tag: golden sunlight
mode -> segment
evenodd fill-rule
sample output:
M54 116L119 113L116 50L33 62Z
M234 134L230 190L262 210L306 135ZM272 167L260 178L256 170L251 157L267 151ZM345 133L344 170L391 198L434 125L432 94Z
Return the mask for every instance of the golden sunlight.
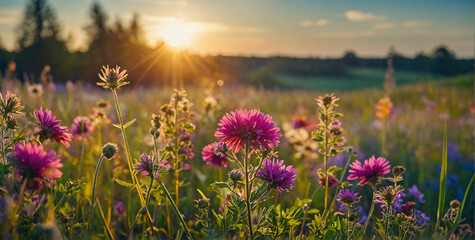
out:
M192 40L194 34L194 30L188 24L176 19L170 19L164 23L158 31L158 36L162 38L167 44L176 47L184 47L189 46Z

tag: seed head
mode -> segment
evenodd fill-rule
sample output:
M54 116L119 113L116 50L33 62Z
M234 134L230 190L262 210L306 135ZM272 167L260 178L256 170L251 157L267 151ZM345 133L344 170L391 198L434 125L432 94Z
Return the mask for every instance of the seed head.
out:
M103 81L96 84L104 88L114 90L119 88L122 86L129 84L129 82L125 81L128 75L126 70L120 71L120 67L116 66L115 68L111 68L109 68L108 64L107 66L103 66L99 75L99 78Z
M116 144L112 143L109 142L103 146L102 151L103 156L110 160L115 157L118 153L118 148Z

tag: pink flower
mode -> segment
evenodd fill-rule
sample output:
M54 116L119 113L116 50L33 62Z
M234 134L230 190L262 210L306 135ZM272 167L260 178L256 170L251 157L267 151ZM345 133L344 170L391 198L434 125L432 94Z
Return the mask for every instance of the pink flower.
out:
M82 116L77 116L74 120L71 128L72 136L80 139L83 137L87 136L93 131L93 127L88 117Z
M389 162L385 158L379 157L377 159L373 156L367 160L365 160L363 165L358 161L353 162L350 166L350 175L348 176L348 180L352 180L361 179L361 181L357 184L362 186L367 184L369 182L373 184L377 183L380 179L380 177L386 174L390 173L390 166Z
M263 163L263 169L260 169L257 174L257 177L267 182L271 187L275 188L280 192L283 190L288 191L288 189L295 188L293 184L296 178L295 169L291 166L287 166L283 165L283 160L274 159L271 161L266 158Z
M262 149L268 149L276 146L279 144L279 140L282 134L278 132L280 130L276 125L271 116L261 113L260 110L245 110L239 109L227 114L223 116L218 124L220 127L215 133L215 137L219 139L221 143L226 143L229 147L234 149L234 152L238 152L248 142L251 148L255 150Z
M23 178L27 177L31 180L35 180L38 188L42 187L41 179L42 180L53 183L56 179L62 176L62 172L59 170L63 165L60 158L56 158L56 153L52 151L48 153L45 152L42 145L39 145L28 143L24 145L18 143L13 146L12 154L10 161L17 167L15 170L16 174L17 174ZM31 186L31 183L28 185Z
M41 142L47 139L51 139L68 147L70 146L69 142L71 141L71 135L67 127L60 125L60 120L56 120L56 117L52 114L51 110L47 109L43 111L42 106L39 110L35 110L34 115L37 121L37 123L40 129L34 134L39 136Z
M221 143L214 142L204 147L202 151L203 161L204 161L209 165L215 166L219 169L221 166L226 167L227 165L227 160L229 156L229 155L225 149L226 149L225 144Z

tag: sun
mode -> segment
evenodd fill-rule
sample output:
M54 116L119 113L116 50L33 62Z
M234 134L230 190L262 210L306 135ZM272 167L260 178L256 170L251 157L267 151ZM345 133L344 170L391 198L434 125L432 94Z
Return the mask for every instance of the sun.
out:
M185 23L176 19L168 21L164 24L161 27L158 35L169 45L176 47L185 47L190 45L193 37L193 29Z

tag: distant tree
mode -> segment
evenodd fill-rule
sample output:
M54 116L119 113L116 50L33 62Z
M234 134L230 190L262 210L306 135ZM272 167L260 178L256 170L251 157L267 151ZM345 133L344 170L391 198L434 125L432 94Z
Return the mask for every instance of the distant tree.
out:
M455 54L445 46L443 45L436 48L433 53L433 71L440 74L445 75L451 75L459 73L461 68L460 64L455 57Z
M89 50L96 48L102 48L106 43L109 30L107 24L108 17L105 11L101 5L96 1L91 7L89 15L91 19L91 23L85 27L85 29L89 38L90 42L89 46Z
M138 14L136 13L135 12L130 23L129 28L130 37L132 42L137 43L142 43L143 41L143 31L142 27L140 23L140 19Z
M343 55L342 60L344 64L352 66L355 65L359 65L360 61L360 60L356 54L356 52L352 50L347 50Z
M417 53L414 59L414 64L417 68L417 70L424 71L430 71L430 67L432 63L432 59L428 56L423 53L425 52L421 52Z
M47 2L47 0L31 0L27 5L24 14L23 19L17 30L18 34L18 47L22 49L31 45L45 38L57 38L60 30L60 27L55 13L51 6Z
M18 64L18 72L31 73L38 78L40 73L47 64L53 67L51 72L53 76L63 80L71 76L71 70L74 66L73 60L70 53L67 48L67 42L60 37L60 26L58 22L56 14L52 7L48 4L46 0L30 0L26 6L22 21L16 30L18 34L17 42L18 48L18 52L15 57Z

